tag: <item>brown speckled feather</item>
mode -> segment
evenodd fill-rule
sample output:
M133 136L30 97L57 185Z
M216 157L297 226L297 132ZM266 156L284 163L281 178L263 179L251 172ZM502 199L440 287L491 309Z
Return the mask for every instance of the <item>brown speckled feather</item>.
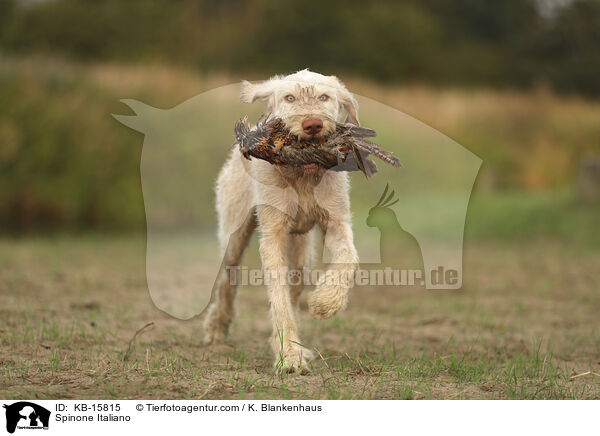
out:
M255 129L250 129L247 123L247 117L236 123L234 130L235 136L241 151L245 158L255 157L277 165L290 165L297 166L309 164L316 164L335 171L362 171L368 178L377 172L377 167L373 161L368 158L370 154L395 167L401 167L399 160L389 152L364 138L377 136L374 130L350 124L337 123L335 132L325 137L312 139L300 139L288 132L280 118L264 118L259 121Z

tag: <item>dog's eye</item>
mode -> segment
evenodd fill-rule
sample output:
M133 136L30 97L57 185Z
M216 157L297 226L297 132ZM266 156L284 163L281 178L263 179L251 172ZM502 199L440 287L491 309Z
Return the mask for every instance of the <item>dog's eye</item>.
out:
M289 94L288 96L287 94L284 98L287 102L291 102L290 103L295 101L295 97L293 95Z
M323 102L327 101L329 100L329 96L325 94L324 94L320 96L319 95L319 100Z

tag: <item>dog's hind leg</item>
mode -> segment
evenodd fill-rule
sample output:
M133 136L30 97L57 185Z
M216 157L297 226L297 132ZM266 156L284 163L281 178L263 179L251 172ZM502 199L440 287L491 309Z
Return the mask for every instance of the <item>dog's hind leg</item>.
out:
M222 266L217 279L214 290L213 299L207 310L207 314L204 323L205 335L204 342L208 344L219 342L224 339L234 316L234 301L236 296L239 274L234 268L239 266L244 252L253 234L256 227L256 219L253 209L242 226L230 236L224 252Z
M234 304L237 288L235 281L231 274L235 274L235 267L239 266L244 252L256 227L256 219L252 202L252 180L244 167L244 159L238 151L234 149L218 177L216 193L216 203L219 220L219 240L221 248L222 265L216 280L211 301L204 321L205 343L215 343L223 340L234 316Z

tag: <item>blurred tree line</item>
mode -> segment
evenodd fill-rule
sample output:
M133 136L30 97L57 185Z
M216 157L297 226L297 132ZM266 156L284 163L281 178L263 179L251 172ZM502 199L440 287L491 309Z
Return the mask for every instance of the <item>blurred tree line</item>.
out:
M287 2L272 0L127 0L0 0L0 50L8 53L47 52L81 60L164 61L190 66L205 72L227 72L267 75L276 72L289 72L308 66L317 71L355 75L385 82L414 81L446 85L481 85L527 87L543 83L559 91L594 96L600 96L600 0L506 0L495 2L476 0L393 0L367 1L347 0Z
M433 120L484 159L491 189L561 189L570 184L580 155L598 149L600 103L543 92L521 93L447 93L427 87L426 97L403 94L400 87L385 85L415 82L439 85L517 87L524 89L542 84L561 92L600 97L600 0L508 0L487 3L481 0L329 1L278 2L274 0L0 0L0 165L0 234L83 230L144 230L145 220L139 173L141 142L139 134L118 124L108 114L124 112L118 99L129 96L163 108L217 85L209 81L221 77L258 79L307 67L326 73L378 81L377 92L393 95L392 100L427 109L424 119ZM539 209L542 219L554 223L573 209L567 203L552 221L549 209ZM214 209L203 207L196 219L214 225ZM532 214L513 215L525 223L534 222Z

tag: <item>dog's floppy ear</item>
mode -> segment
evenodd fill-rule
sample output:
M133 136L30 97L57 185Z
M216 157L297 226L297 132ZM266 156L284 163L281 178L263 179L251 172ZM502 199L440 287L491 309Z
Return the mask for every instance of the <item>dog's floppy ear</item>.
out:
M346 111L348 115L345 122L350 123L356 125L360 125L358 117L358 104L352 93L350 93L344 85L340 82L341 87L338 91L339 95L339 103L342 109Z
M258 100L265 101L271 96L272 96L275 89L275 85L271 79L262 83L254 84L244 80L241 84L240 100L241 102L250 104Z

